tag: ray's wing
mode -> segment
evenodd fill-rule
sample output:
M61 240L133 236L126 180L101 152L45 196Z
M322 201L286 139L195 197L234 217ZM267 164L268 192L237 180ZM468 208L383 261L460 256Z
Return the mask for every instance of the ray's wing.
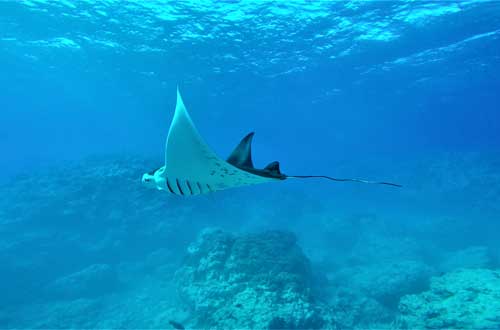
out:
M188 177L199 178L207 176L210 172L207 168L207 162L210 161L217 163L221 161L218 157L203 140L193 123L181 97L179 90L177 90L177 100L175 112L170 127L166 142L165 157L166 168L171 175L175 175L181 177Z
M177 178L181 180L189 180L211 185L215 191L216 190L271 181L271 179L255 175L239 169L217 156L209 146L204 141L194 125L184 104L181 96L179 90L177 90L177 100L175 112L169 131L166 143L165 159L166 165L166 169L165 173L169 177Z

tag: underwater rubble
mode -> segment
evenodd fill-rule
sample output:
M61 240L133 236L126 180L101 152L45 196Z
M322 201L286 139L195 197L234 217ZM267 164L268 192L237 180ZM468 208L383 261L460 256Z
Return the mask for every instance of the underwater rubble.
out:
M489 268L494 266L495 262L493 252L485 246L472 246L456 251L449 252L445 254L443 262L440 264L439 269L444 272L447 272L462 268Z
M360 267L351 267L342 269L337 276L337 280L347 284L348 281L350 286L367 297L371 297L381 304L390 308L397 306L400 297L407 294L421 291L427 287L429 278L433 271L430 267L420 262L410 260L390 263L383 263Z
M84 269L60 278L50 283L45 289L47 295L61 299L77 299L83 297L99 296L112 291L117 285L118 281L116 272L113 268L106 264L94 264Z
M451 272L439 277L432 277L430 289L420 294L408 295L402 298L399 307L401 313L399 324L402 328L415 329L500 329L500 270L477 269L464 269Z

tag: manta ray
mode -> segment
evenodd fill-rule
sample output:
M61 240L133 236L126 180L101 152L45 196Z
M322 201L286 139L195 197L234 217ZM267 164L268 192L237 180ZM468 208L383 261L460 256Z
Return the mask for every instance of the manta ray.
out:
M400 185L387 182L379 182L356 179L342 179L321 175L307 175L297 176L287 175L281 172L279 162L274 161L261 169L255 167L252 160L251 145L254 133L247 134L239 143L226 160L219 157L207 144L197 130L185 106L178 88L175 112L170 127L166 141L165 154L165 165L154 171L143 175L142 182L145 186L168 192L172 194L184 196L191 196L209 193L227 189L289 179L320 178L336 181L349 181L365 183L389 185L399 187Z

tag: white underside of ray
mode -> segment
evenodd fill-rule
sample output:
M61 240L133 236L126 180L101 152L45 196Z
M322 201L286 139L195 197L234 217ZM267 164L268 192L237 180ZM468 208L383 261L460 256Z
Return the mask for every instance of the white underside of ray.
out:
M277 180L252 174L242 170L228 163L215 154L215 153L204 141L194 125L185 107L179 91L177 91L177 100L175 112L169 131L166 143L164 176L174 183L170 185L176 193L180 192L176 182L180 183L182 191L193 190L197 193L226 189L234 187L257 184ZM198 186L202 187L200 192ZM191 189L187 186L190 185Z

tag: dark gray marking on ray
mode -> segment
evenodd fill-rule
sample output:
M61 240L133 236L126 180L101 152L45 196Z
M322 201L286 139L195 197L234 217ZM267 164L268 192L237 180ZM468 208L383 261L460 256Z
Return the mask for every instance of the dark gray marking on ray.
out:
M166 181L167 187L171 193L176 194L170 185L168 178L167 176Z
M186 182L186 183L189 189L191 195L193 195L193 191L191 187L190 183L187 179Z
M184 192L182 190L179 182L178 179L176 179L176 183L181 195L184 195Z

